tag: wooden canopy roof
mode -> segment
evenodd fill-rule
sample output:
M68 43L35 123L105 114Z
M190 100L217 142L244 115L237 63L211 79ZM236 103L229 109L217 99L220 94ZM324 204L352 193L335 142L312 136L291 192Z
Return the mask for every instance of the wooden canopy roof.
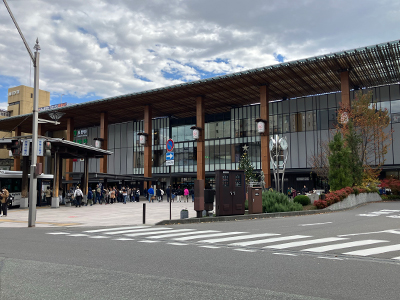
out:
M349 71L350 89L376 86L395 83L400 81L400 40L392 42L314 57L245 71L177 85L77 104L56 109L66 114L60 119L61 124L57 126L52 124L43 124L45 132L66 129L67 118L74 118L74 128L83 128L99 125L101 112L108 112L108 124L144 119L144 105L152 105L152 118L170 116L182 118L195 116L196 111L195 100L197 96L205 96L205 114L213 114L229 111L231 107L241 106L259 102L259 86L269 84L270 100L278 100L284 98L292 98L341 91L340 71ZM7 118L0 120L0 131L12 130L17 126L21 127L22 132L31 132L32 122L32 114ZM49 110L39 113L39 118L50 119L48 113L55 110Z

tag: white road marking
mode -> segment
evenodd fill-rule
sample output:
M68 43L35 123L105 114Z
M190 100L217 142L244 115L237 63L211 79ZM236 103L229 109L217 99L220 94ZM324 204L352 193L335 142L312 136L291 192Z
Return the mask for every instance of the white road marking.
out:
M67 236L74 237L78 237L89 236L86 234L71 234Z
M381 247L372 248L361 250L344 253L343 254L347 255L366 256L384 253L400 250L400 244L396 244L396 245L385 246Z
M185 237L178 238L174 238L174 240L183 241L196 239L203 238L213 237L222 236L230 235L241 234L248 233L246 232L229 232L225 233L219 233L207 234L203 234L195 236Z
M89 238L99 239L106 238L110 238L106 236L89 236Z
M186 245L188 244L181 243L177 243L171 242L173 243L167 243L171 245L175 245L182 246Z
M125 238L115 238L117 239L112 239L115 240L128 241L134 240L135 239Z
M288 253L274 253L272 254L278 255L293 256L297 256L299 255Z
M200 246L198 247L207 248L214 249L218 249L221 247L216 246L208 245L210 246L206 245L203 245L205 246Z
M68 235L71 233L63 232L50 232L52 233L47 233L45 234L58 235Z
M138 236L153 235L157 235L161 234L161 231L164 231L165 233L165 230L162 230L162 228L158 229L153 229L152 231L144 232L135 233L123 234L126 236L133 237ZM184 229L177 229L179 230L174 230L174 232L179 232L183 230Z
M394 260L400 260L400 257L393 257L395 258L391 258Z
M243 249L240 248L236 249L232 249L236 251L249 252L256 252L256 250L247 249Z
M394 215L392 216L386 216L389 218L400 218L400 215Z
M297 226L310 226L319 225L330 224L333 222L325 222L323 223L319 223L305 224L300 224Z
M144 243L156 243L160 241L146 240L142 240L137 242Z
M263 234L254 234L243 236L226 237L224 238L210 239L198 241L200 243L213 243L224 242L229 241L242 240L260 237L273 236L279 235L281 234L269 233L265 233Z
M389 242L385 240L363 240L361 241L356 241L338 244L329 245L325 246L318 247L306 249L301 250L303 251L312 252L318 252L318 253L322 252L326 252L332 250L348 248L372 244L379 243Z
M165 234L154 236L149 237L147 238L154 239L159 239L172 237L189 235L196 234L205 233L218 232L220 231L210 230L195 231L195 229L187 229L186 232L174 233L176 232L172 233Z
M259 244L276 242L279 241L290 240L295 239L308 238L312 236L294 235L293 236L289 236L274 238L265 239L259 240L251 241L236 243L229 244L229 246L246 246Z
M160 228L146 227L145 228L141 228L126 230L111 232L106 232L105 234L109 235L113 235L129 233L142 232L147 231L160 230L167 231L172 229L173 228L168 228L164 227Z
M332 257L317 257L322 259L337 260L344 260L342 258Z
M130 229L141 228L150 227L148 226L134 226L128 227L124 226L126 227L110 228L94 230L84 231L85 232L91 233L102 232L117 230L123 230Z
M289 248L302 246L306 245L322 243L330 242L347 239L345 238L341 238L331 237L329 238L322 238L318 239L293 242L288 243L269 246L264 247L264 248L281 249L285 249Z
M389 233L400 234L397 230L400 230L400 229L389 229L391 230L387 230L371 232L358 233L350 234L338 235L338 237L355 236L361 235L365 235L379 233Z

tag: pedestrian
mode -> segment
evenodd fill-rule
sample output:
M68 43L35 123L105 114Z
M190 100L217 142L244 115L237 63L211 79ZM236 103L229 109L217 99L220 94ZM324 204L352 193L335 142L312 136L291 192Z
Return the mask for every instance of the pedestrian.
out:
M305 184L302 190L302 194L305 195L307 192L308 194L308 189Z
M169 185L166 190L165 191L165 192L167 196L167 202L171 201L170 200L171 194L171 190Z
M9 193L5 186L4 188L3 186L2 191L0 194L0 199L1 205L0 210L0 214L1 216L1 211L3 211L3 213L2 217L7 217L7 202L9 197Z
M45 192L45 196L47 204L47 205L51 204L51 199L52 193L49 186L47 186L47 188Z
M162 189L158 188L156 190L157 201L160 202L161 200L161 190Z
M155 200L151 198L154 196L154 189L150 186L151 187L147 190L149 203L152 201L153 201Z
M161 201L163 201L163 195L165 194L164 190L160 188L161 196Z
M89 187L87 197L87 202L85 206L88 206L86 205L90 204L90 206L92 206L93 200L93 193L91 189Z
M99 185L100 184L97 184L96 189L96 197L94 203L95 205L98 201L100 205L101 203L101 189Z
M122 190L123 204L126 204L127 196L128 195L127 192L126 188L124 187L123 186Z
M74 206L79 207L77 206L81 207L81 203L83 194L82 190L81 190L78 185L76 189L75 188L74 196L76 200L76 205Z
M290 186L287 191L288 197L291 198L292 196L292 189Z
M189 191L187 187L184 189L184 197L186 198L186 202L188 202L189 195Z
M192 196L192 202L194 202L194 190L193 187L190 191L190 195Z
M114 204L115 200L116 191L114 186L113 189L111 191L110 196L110 200L111 204Z
M139 187L136 191L135 197L135 201L138 202L139 202L140 192Z

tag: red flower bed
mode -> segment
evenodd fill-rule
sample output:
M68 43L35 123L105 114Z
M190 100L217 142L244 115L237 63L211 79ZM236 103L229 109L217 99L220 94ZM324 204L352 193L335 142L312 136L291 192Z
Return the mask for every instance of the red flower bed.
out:
M400 180L392 178L386 178L382 180L381 181L381 185L379 185L383 188L390 188L392 193L392 194L399 195L400 193Z
M314 205L319 209L322 209L327 207L333 204L341 201L347 197L351 194L353 194L357 195L360 193L364 193L365 191L366 190L356 187L347 187L340 190L339 190L326 194L325 200L318 200L314 201Z

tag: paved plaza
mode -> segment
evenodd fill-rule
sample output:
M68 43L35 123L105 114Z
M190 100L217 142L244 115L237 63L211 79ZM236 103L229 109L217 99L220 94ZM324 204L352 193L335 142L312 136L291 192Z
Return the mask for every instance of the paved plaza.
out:
M169 220L170 212L170 205L168 201L150 203L143 198L140 202L134 202L107 204L78 207L73 206L69 207L62 205L58 208L51 208L50 206L42 207L37 207L36 227L55 227L66 226L81 227L104 226L127 225L137 225L143 223L143 204L146 203L146 224L151 225L163 220ZM0 217L0 227L28 227L28 209L13 208L8 211L8 217ZM181 210L186 208L189 212L189 218L195 217L196 213L193 202L172 202L171 209L172 215L172 219L179 219Z

